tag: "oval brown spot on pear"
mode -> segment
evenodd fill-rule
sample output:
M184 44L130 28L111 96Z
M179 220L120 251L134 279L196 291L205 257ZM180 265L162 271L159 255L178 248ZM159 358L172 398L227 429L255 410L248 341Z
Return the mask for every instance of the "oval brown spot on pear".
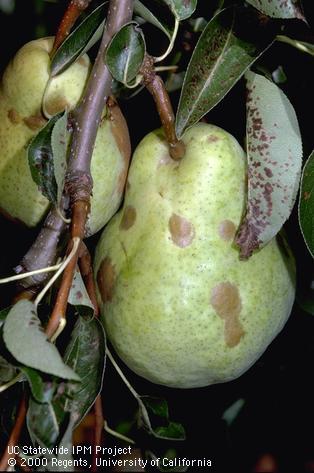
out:
M7 115L11 123L15 125L15 124L19 124L22 120L22 119L18 112L14 109L10 109Z
M229 220L223 220L219 225L219 229L218 229L221 239L228 241L232 240L234 237L236 232L236 228L233 222Z
M235 346L239 343L241 338L245 333L239 318L242 306L240 295L237 286L228 282L224 282L219 284L212 289L210 302L215 311L225 322L224 335L226 344L231 348Z
M173 242L178 246L182 248L189 246L192 242L195 236L195 231L193 226L191 222L184 218L176 214L172 214L169 220L169 229Z
M98 271L97 276L97 282L103 303L110 302L112 301L113 294L115 281L116 277L114 265L112 263L110 258L106 257L102 262Z
M124 211L120 224L119 228L122 230L127 230L133 226L135 222L136 218L136 210L135 208L131 206L127 206L124 210Z
M47 122L47 120L41 115L33 115L35 116L30 116L23 119L23 120L27 127L33 131L35 131L41 129Z
M66 99L65 97L51 97L53 98L49 99L45 105L45 109L47 113L51 116L56 114L65 110L69 110L70 109L70 105Z

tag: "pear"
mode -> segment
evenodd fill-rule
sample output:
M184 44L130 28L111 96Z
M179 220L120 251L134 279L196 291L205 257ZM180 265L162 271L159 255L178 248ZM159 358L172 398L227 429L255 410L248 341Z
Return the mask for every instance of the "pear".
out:
M0 87L0 207L3 213L15 220L21 221L30 227L36 226L42 219L50 205L48 201L41 193L32 179L28 164L27 148L30 141L46 123L48 118L64 110L70 111L76 106L82 95L90 70L90 62L88 56L84 55L64 72L53 79L49 79L50 52L53 44L53 37L30 41L19 50L4 72ZM127 126L118 106L114 104L104 111L98 131L91 164L91 171L94 183L91 210L87 224L86 232L89 236L101 229L119 207L126 177L130 155L130 144Z
M246 159L242 148L230 134L216 126L200 123L189 129L183 137L187 152L181 161L175 161L170 158L163 133L159 130L148 134L137 147L130 168L124 205L105 228L97 246L95 257L95 278L97 282L97 295L101 308L103 320L109 339L123 361L135 372L150 381L171 387L184 388L200 387L228 381L238 377L256 361L283 327L290 314L295 294L295 268L293 256L284 242L284 247L274 239L247 261L241 261L233 240L245 208L246 190Z

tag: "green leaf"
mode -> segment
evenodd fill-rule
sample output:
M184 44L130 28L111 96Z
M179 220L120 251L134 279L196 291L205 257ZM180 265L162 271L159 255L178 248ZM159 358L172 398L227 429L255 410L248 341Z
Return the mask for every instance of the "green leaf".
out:
M157 398L149 396L140 396L140 398L144 404L147 410L155 415L165 419L169 418L168 406L166 400L161 398Z
M51 138L51 146L53 157L53 163L54 175L57 186L57 202L59 206L63 192L66 172L67 168L67 152L70 140L70 133L67 128L68 120L68 113L64 111L64 114L57 120L52 129Z
M300 2L296 0L245 0L250 4L263 13L271 17L276 18L288 19L291 18L296 18L304 20L304 17L300 6Z
M194 12L196 8L197 4L197 0L163 0L168 6L171 10L176 19L180 21L184 20L190 17Z
M165 86L168 92L170 93L180 89L182 86L184 80L185 74L184 70L178 73L171 73L167 79L165 83Z
M284 35L276 35L276 40L290 45L294 47L304 53L306 53L312 56L314 56L314 44L298 40L299 39L294 39Z
M75 418L75 426L79 423L92 406L102 387L102 383L105 366L106 344L104 331L102 326L96 318L87 320L79 316L72 333L71 340L66 350L64 360L67 365L73 368L80 377L81 383L68 383L65 390L65 395L60 400L59 405L63 404L63 408L65 412L71 412L71 417Z
M299 202L299 221L304 240L313 258L314 256L314 149L311 154L307 160L304 166L301 180L301 184Z
M306 289L298 287L296 295L296 301L300 308L304 311L311 315L314 315L314 290L312 287L313 283L312 283L310 288Z
M182 136L183 132L201 119L210 110L219 103L228 92L242 76L247 69L273 41L274 35L273 31L261 31L251 13L241 9L229 8L221 11L210 21L200 37L192 55L185 78L180 98L176 120L176 130L178 137ZM247 28L246 23L251 24L251 28Z
M4 323L5 320L12 306L5 308L0 311L0 329Z
M56 52L51 61L51 76L53 77L62 72L72 64L76 60L85 53L101 38L105 23L104 18L104 5L108 2L104 2L82 21L78 27L69 35Z
M222 418L226 423L229 426L233 423L239 414L243 407L245 403L244 399L241 398L236 401L223 412Z
M136 76L139 72L144 59L146 49L144 37L142 31L139 29L137 24L133 22L126 25L114 36L109 45L106 52L106 63L113 77L118 81L124 84L129 84Z
M24 366L20 367L22 372L26 377L30 385L31 391L34 398L37 402L42 403L46 403L51 401L53 395L53 391L51 383L45 383L42 378L41 374L32 368Z
M236 241L240 248L240 255L242 259L246 259L257 249L266 245L278 232L290 215L298 192L302 160L302 142L296 114L291 104L285 95L276 85L265 78L249 71L246 75L248 93L247 100L247 148L248 170L248 198L246 215L237 234Z
M75 306L80 315L92 317L95 310L86 289L81 275L78 269L75 272L73 279L68 301L71 305Z
M15 367L11 364L1 355L0 356L0 385L5 384L12 380L12 379L16 377L18 371L17 371L16 367Z
M146 21L159 29L170 39L171 35L170 31L167 26L162 23L143 3L138 0L135 0L134 5L134 12Z
M30 143L28 150L28 159L32 178L37 185L44 196L51 202L55 204L57 203L57 185L54 172L53 155L51 140L52 131L56 123L60 117L60 113L51 118L47 124L43 127Z
M138 421L139 426L144 428L151 434L158 438L170 440L185 440L185 432L184 428L181 424L169 421L169 415L167 402L163 399L146 396L138 396L137 398L139 406ZM163 425L155 425L160 423L160 420Z
M40 403L31 398L30 397L27 415L27 425L29 433L34 444L38 444L43 447L54 447L59 436L59 423L54 409L52 403Z
M170 423L166 426L156 427L154 431L157 437L165 439L180 440L185 440L185 431L183 426L179 423L173 422L168 422Z
M24 299L17 302L11 309L6 318L3 329L3 337L6 347L15 358L21 363L46 373L52 374L61 378L75 380L80 380L79 376L69 367L63 361L56 347L47 338L44 332L37 314L36 305L32 302Z

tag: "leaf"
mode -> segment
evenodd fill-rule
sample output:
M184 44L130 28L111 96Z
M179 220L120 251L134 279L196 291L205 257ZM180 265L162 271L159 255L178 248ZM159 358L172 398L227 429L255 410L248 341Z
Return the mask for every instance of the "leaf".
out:
M245 0L250 4L263 13L271 17L276 18L288 19L291 18L296 18L304 20L304 16L302 10L300 6L300 2L296 0Z
M69 145L70 137L70 133L67 128L68 120L68 116L67 112L63 112L65 113L57 120L52 129L51 138L51 146L53 157L53 163L54 175L57 186L57 202L59 206L63 192L66 172L67 168L67 150Z
M200 37L192 55L185 78L180 98L176 120L176 134L180 138L185 130L195 124L210 110L220 102L228 92L242 76L247 69L262 53L272 42L274 38L274 32L269 30L261 30L256 22L257 20L250 13L241 9L229 8L221 11L210 21Z
M299 221L303 237L310 253L314 258L314 149L311 154L307 160L304 166L301 181L300 193L299 202Z
M3 337L6 347L15 358L21 363L46 373L52 374L61 378L75 380L80 380L79 376L69 367L63 361L56 347L47 338L40 323L37 313L35 303L24 299L17 302L11 309L7 316L3 330Z
M15 377L16 377L17 373L17 369L11 364L1 355L0 356L0 385L5 384L7 383Z
M314 315L314 288L313 290L312 285L309 289L304 290L303 288L298 288L296 295L296 301L301 309L307 313L311 315Z
M134 5L134 12L139 15L143 19L159 29L170 39L171 38L171 34L167 26L162 23L143 3L138 0L135 0Z
M51 118L48 122L31 141L28 150L28 160L33 181L37 184L42 194L52 203L56 204L57 200L57 185L54 172L53 157L53 153L51 143L51 137L54 126L60 117L60 113Z
M248 198L246 214L236 237L236 242L240 248L240 257L245 260L257 249L264 247L278 232L291 213L298 192L302 160L302 142L296 114L290 102L283 92L273 83L261 76L249 71L246 75L248 95L247 100L247 148L248 170Z
M190 17L194 12L196 8L197 4L197 0L163 0L168 6L171 10L176 19L180 21L184 20Z
M53 77L62 72L72 64L76 60L90 49L101 37L104 27L105 22L104 19L104 5L108 2L104 2L82 21L78 27L68 36L53 56L51 63L51 76Z
M118 81L124 84L129 84L136 76L139 72L144 59L146 49L144 37L142 31L139 29L137 24L133 22L126 25L114 36L109 45L106 52L106 63L113 77Z
M80 315L93 317L95 311L94 307L90 299L85 286L81 275L78 269L75 272L72 283L69 296L68 301L71 305L75 306Z
M5 308L1 310L0 311L0 329L4 323L5 320L11 308L11 306L6 308Z
M34 444L38 444L43 447L54 447L59 436L59 424L52 403L39 403L32 398L30 398L27 414L27 425L29 433Z
M44 456L48 461L48 465L46 466L45 471L68 471L73 472L72 442L73 433L74 425L74 419L69 419L68 425L62 438L58 445L57 453L49 453ZM88 463L84 459L82 463L84 467L84 462Z
M105 356L106 344L104 331L102 326L96 318L87 320L79 316L72 333L71 340L66 350L64 360L80 377L82 383L68 383L65 390L65 395L60 400L59 405L63 403L63 410L71 413L71 417L75 418L75 426L79 423L92 406L102 387L102 383L105 365Z
M222 418L226 423L229 426L233 423L239 414L243 407L245 403L244 399L241 398L236 401L223 412Z
M169 415L167 402L163 399L146 396L138 396L137 398L139 406L138 420L140 428L142 425L147 431L155 436L155 437L170 440L185 440L185 432L184 428L181 424L169 421ZM153 424L160 423L161 420L163 425L152 426Z
M170 93L180 89L182 86L184 79L185 73L186 72L182 71L178 73L174 73L170 74L165 83L165 86L168 92L170 92Z
M26 377L30 385L31 391L34 398L37 402L42 403L46 403L51 401L53 394L52 384L50 383L44 382L41 376L37 371L29 367L23 366L19 368Z

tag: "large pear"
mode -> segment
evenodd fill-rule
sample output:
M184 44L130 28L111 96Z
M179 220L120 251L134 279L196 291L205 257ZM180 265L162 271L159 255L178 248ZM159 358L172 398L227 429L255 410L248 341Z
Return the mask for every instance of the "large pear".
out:
M243 150L230 134L212 125L198 124L185 133L183 140L186 146L185 156L180 162L170 159L166 142L161 131L156 131L145 137L136 150L130 169L124 206L105 228L96 250L95 273L99 300L108 337L124 362L134 371L150 381L172 387L191 388L229 381L239 376L253 364L283 327L290 313L295 293L295 270L293 257L284 243L279 246L275 238L247 261L240 261L238 249L233 246L233 239L244 211L246 195L246 159Z
M4 72L0 87L0 209L12 219L20 220L30 227L37 225L47 211L50 203L42 195L32 179L28 164L27 149L30 141L47 122L47 118L65 110L71 111L81 98L90 70L90 62L88 56L84 55L64 72L49 81L50 52L53 44L53 38L44 38L27 43L19 50ZM91 211L87 224L87 234L93 234L101 228L116 211L120 203L127 171L130 154L130 143L126 124L117 104L104 111L98 131L91 164L91 171L94 183Z

